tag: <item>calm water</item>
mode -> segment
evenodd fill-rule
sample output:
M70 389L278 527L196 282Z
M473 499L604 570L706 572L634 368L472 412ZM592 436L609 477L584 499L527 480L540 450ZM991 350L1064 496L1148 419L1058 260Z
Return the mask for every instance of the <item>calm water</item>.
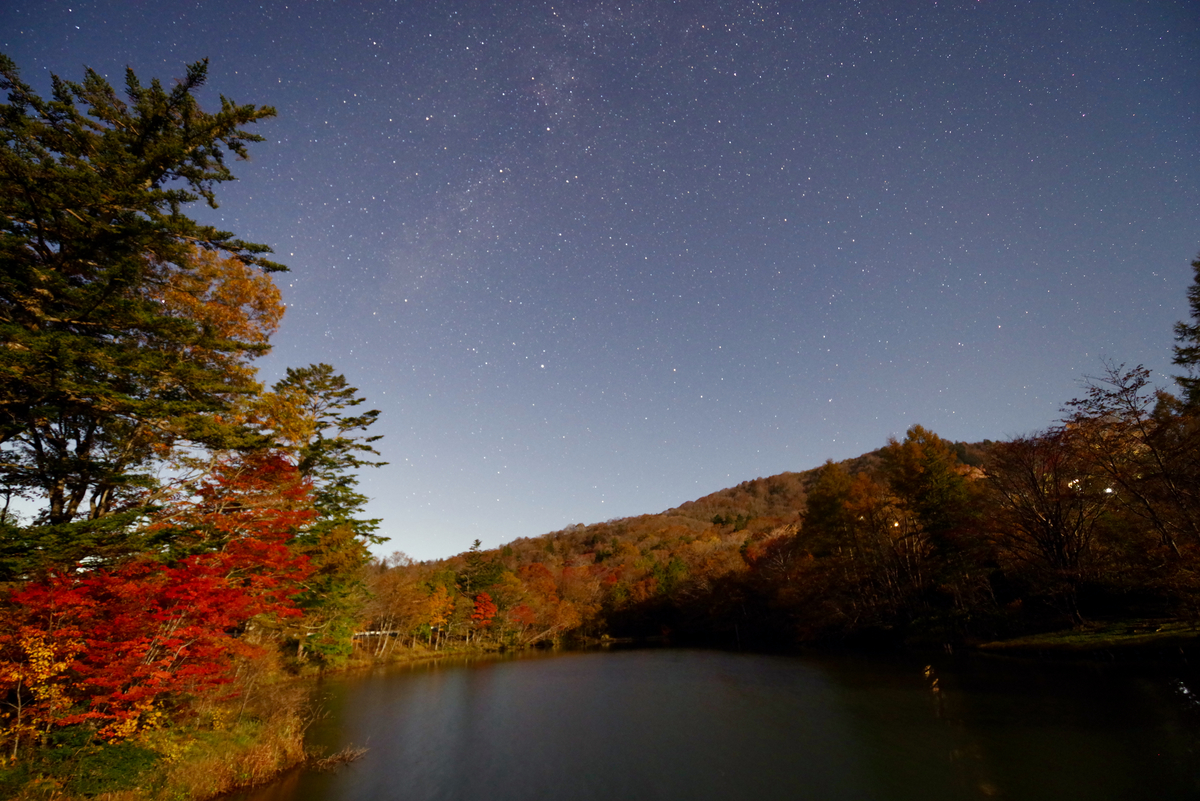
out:
M1200 799L1200 709L1188 677L1075 665L1031 665L982 659L862 658L801 658L665 649L575 654L387 670L329 681L321 687L328 716L313 732L313 740L331 751L353 742L371 749L363 759L334 773L293 772L276 784L239 798L245 801L372 801L586 799L923 799Z

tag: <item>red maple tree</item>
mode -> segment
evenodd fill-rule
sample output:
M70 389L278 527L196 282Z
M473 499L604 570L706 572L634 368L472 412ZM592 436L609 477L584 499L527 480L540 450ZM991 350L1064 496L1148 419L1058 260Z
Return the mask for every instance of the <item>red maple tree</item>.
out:
M100 735L116 740L154 722L163 709L230 680L237 656L252 656L261 650L246 635L256 620L299 615L292 599L311 570L305 557L292 553L287 542L313 518L309 486L285 457L268 453L228 460L186 501L175 505L151 527L158 533L171 532L176 558L144 556L110 568L92 570L82 565L71 573L56 573L16 589L7 597L8 624L0 626L0 693L11 700L8 711L0 710L0 722L7 718L15 740L48 731L51 727L91 721L100 726Z
M498 611L498 607L487 592L482 592L475 596L474 607L471 616L472 620L477 627L485 627L490 625Z

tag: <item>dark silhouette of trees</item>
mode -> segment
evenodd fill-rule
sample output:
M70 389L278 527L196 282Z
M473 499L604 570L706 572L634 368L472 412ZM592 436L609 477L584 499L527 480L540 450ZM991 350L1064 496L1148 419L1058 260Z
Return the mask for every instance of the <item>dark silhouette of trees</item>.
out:
M1066 424L1094 466L1106 476L1124 509L1156 533L1164 545L1178 556L1180 540L1200 543L1200 421L1194 412L1165 392L1154 390L1149 381L1150 371L1140 365L1128 370L1122 365L1108 365L1103 376L1089 379L1084 397L1068 402Z
M1174 327L1175 341L1173 363L1185 369L1185 375L1174 378L1183 392L1183 403L1192 410L1200 406L1200 257L1191 262L1194 276L1193 282L1186 292L1190 311L1190 322L1180 321Z
M993 521L998 547L1022 565L1023 572L1032 577L1036 589L1062 600L1069 615L1077 622L1081 620L1078 604L1078 588L1091 566L1098 524L1114 495L1104 475L1096 471L1071 429L1060 427L1040 434L996 444L986 464L987 480L995 495L997 508Z

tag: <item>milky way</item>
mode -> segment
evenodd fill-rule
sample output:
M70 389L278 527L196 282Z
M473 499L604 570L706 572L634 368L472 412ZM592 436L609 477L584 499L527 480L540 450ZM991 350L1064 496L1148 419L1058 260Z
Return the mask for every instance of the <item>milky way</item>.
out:
M249 240L269 243L292 272L280 277L289 311L262 374L270 382L289 365L330 362L382 410L383 453L392 464L365 478L391 548L423 559L611 517L658 511L734 483L870 451L917 422L953 440L997 439L1046 427L1106 360L1147 365L1169 385L1171 324L1187 315L1188 262L1200 251L1200 16L1189 2L568 2L250 3L31 2L0 8L0 47L43 94L52 73L79 80L85 63L119 83L128 64L142 77L177 78L187 62L210 58L209 108L219 95L279 109L214 211L192 210Z

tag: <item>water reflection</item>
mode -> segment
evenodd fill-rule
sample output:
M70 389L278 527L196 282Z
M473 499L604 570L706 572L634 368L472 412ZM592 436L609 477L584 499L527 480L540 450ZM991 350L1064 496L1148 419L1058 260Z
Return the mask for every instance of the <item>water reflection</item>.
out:
M333 774L293 773L277 784L244 797L249 801L433 799L768 799L1196 798L1194 698L1177 679L1140 678L1075 666L1020 666L981 660L807 659L678 650L580 654L386 671L331 681L326 687L329 717L312 736L331 751L351 742L371 748L365 759Z

